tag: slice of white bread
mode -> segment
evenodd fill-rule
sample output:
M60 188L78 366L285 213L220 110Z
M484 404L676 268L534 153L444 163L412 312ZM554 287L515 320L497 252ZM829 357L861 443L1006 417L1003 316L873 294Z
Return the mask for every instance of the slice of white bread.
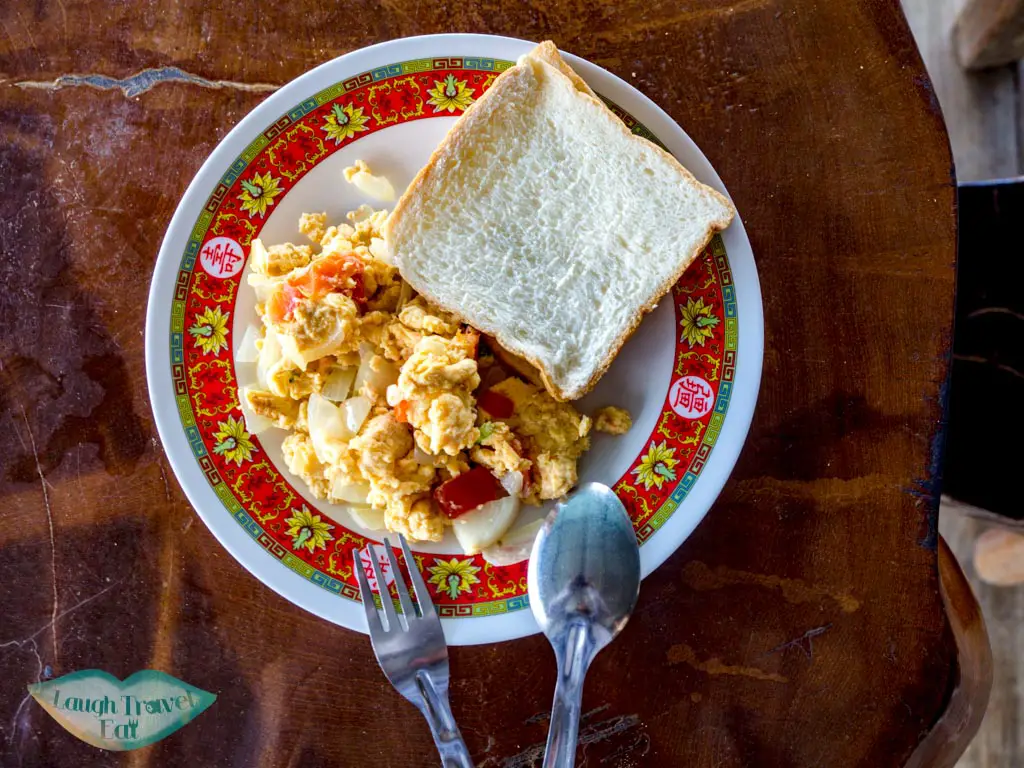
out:
M399 201L384 231L395 264L414 289L536 366L548 391L560 401L581 397L596 383L643 317L673 285L716 232L728 226L735 212L729 200L698 181L668 153L630 132L563 61L552 43L544 43L497 78L490 90L460 118Z

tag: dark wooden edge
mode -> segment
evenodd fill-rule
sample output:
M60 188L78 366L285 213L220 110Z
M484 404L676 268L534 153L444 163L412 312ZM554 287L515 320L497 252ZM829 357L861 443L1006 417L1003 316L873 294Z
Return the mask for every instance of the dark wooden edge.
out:
M907 763L905 768L952 768L963 754L980 727L988 704L993 678L991 647L980 607L963 572L944 539L940 535L938 555L940 590L951 630L955 638L957 651L953 678L954 684L945 711L916 749Z

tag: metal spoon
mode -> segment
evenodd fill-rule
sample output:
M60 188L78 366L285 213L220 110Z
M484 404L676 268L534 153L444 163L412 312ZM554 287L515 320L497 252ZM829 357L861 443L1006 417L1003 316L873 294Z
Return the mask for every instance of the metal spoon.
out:
M543 768L572 768L575 758L584 676L593 659L624 627L636 603L640 582L639 550L632 524L622 504L608 486L591 483L583 486L554 509L535 540L528 568L529 601L535 618L554 648L557 661L558 675Z

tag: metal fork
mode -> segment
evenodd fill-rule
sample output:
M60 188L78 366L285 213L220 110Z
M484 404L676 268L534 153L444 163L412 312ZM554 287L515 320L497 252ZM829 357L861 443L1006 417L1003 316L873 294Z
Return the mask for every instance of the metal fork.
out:
M382 624L358 551L353 552L355 572L358 580L373 649L385 676L402 695L420 709L427 720L444 768L473 768L473 763L451 712L448 700L449 668L447 648L438 614L404 537L399 533L399 539L410 574L420 610L418 615L411 599L389 540L384 538L383 543L390 565L405 622L402 626L371 544L370 558L385 618Z

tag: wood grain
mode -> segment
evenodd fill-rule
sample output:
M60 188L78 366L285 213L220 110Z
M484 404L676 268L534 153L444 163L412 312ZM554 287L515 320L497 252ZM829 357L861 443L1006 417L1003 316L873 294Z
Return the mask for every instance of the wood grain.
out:
M274 86L343 51L406 34L462 30L545 38L610 69L650 95L684 126L721 173L744 219L760 268L766 320L766 361L759 408L736 473L707 519L678 553L645 582L635 620L595 664L585 693L582 755L590 765L902 765L943 711L953 682L954 644L943 611L937 574L936 485L953 303L955 246L954 183L941 113L898 4L883 0L822 3L808 0L557 2L432 4L398 0L310 4L282 13L257 4L154 0L138 5L41 1L33 7L0 6L0 175L6 187L0 225L0 481L4 525L0 527L0 762L15 764L266 766L429 766L436 760L425 723L382 679L365 638L318 621L265 589L222 550L188 507L159 448L145 390L142 331L148 279L162 233L186 185L214 144ZM134 754L99 754L67 734L25 696L26 683L88 667L122 676L154 666L219 695L216 705L174 736ZM545 736L555 668L544 639L452 650L452 706L479 766L536 765Z

